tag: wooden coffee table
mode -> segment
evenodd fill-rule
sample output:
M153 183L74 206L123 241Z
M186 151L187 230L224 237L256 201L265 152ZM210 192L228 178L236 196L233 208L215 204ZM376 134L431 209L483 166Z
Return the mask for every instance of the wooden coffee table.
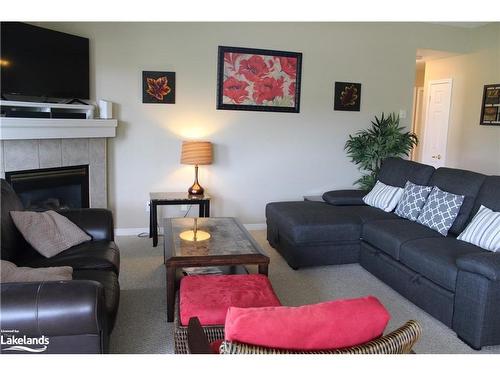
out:
M223 266L248 265L254 264L258 266L258 273L268 275L269 258L249 233L236 218L228 217L224 218L164 218L164 252L166 269L167 295L167 321L171 323L174 319L174 313L176 286L176 276L178 268L189 267ZM208 233L211 237L205 240L189 241L181 238L181 232L185 238L185 231L194 231L196 227L197 238L201 238Z

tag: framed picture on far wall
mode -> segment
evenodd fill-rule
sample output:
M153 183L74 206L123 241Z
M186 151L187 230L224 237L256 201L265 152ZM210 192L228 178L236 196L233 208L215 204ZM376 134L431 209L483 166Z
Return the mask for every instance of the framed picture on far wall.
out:
M482 104L481 111L480 125L495 125L500 126L500 84L492 84L490 85L484 85Z
M301 67L302 59L302 53L259 49L219 46L218 53L217 94L217 109L230 110L287 112L299 113L300 108Z
M334 110L343 111L360 111L361 93L361 83L343 82L335 82L334 97Z
M175 104L175 72L153 71L142 71L142 102L145 103L171 104Z

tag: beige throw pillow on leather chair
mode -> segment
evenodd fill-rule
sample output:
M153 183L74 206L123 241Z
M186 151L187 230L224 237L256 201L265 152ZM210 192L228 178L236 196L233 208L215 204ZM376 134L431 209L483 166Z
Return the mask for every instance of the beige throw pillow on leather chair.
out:
M4 283L9 282L30 282L51 281L72 280L72 275L73 271L72 267L67 266L40 268L18 267L12 262L1 260L0 263L0 282Z
M10 214L16 226L28 243L41 254L47 258L52 257L69 248L84 242L91 240L91 237L67 218L51 210L43 212L17 211L11 211Z

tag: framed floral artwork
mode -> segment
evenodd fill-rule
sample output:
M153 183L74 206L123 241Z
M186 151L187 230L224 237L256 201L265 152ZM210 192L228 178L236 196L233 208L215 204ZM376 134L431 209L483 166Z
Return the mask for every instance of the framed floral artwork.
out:
M361 83L341 82L335 82L334 97L334 110L345 111L360 111L361 93Z
M149 71L143 71L142 74L143 103L150 103L171 104L175 104L175 72Z
M500 126L500 84L492 84L490 85L485 85L483 91L483 97L481 109L480 125L493 125Z
M217 109L232 110L287 112L293 112L298 113L300 109L300 92L302 53L259 49L219 46L218 55L217 100Z

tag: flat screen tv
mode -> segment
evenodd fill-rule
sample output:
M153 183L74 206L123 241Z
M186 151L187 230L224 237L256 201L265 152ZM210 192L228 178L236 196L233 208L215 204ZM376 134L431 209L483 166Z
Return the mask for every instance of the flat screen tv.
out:
M1 93L5 98L9 95L27 96L31 97L71 99L89 99L89 39L18 22L1 22Z

